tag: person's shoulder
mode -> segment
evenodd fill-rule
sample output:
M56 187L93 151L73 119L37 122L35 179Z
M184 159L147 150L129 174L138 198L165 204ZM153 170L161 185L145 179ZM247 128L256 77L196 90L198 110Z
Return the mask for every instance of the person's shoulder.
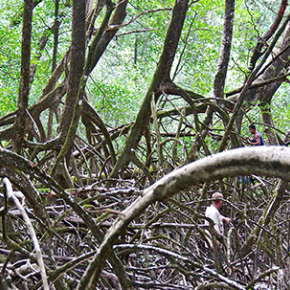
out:
M210 213L213 214L219 211L212 205L210 207L209 205L206 209L206 213Z
M206 212L210 211L211 207L212 206L210 206L206 207L205 213Z
M208 206L207 208L206 206L205 214L206 214L212 211L212 206Z
M212 205L211 205L206 208L210 210L212 210L216 208Z

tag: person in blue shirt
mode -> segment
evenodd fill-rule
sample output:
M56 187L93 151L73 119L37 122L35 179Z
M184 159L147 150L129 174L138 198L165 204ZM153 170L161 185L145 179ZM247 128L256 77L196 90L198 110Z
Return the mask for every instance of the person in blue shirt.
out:
M254 138L251 140L248 139L249 144L253 145L254 146L258 146L265 145L263 138L261 133L257 131L255 125L253 124L252 123L249 127L249 129L250 133L254 135Z
M256 125L253 124L249 125L249 129L250 133L254 135L254 138L252 139L246 138L248 143L252 145L253 146L260 146L265 145L264 140L261 133L257 131L255 126ZM251 175L250 177L245 176L244 179L245 184L252 183L250 184L254 184L254 180ZM238 177L239 183L242 183L242 176L240 176Z

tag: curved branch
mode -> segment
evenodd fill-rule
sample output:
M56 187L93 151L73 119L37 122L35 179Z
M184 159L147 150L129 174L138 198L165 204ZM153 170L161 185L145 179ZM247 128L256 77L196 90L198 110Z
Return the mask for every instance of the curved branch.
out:
M105 142L104 147L106 143L107 144L109 149L113 165L115 165L116 161L116 157L113 145L109 134L105 125L102 120L94 109L88 102L84 97L83 110L82 114L83 118L87 118L89 119L98 126L103 134L105 139Z
M143 191L143 195L140 197L126 209L122 213L112 226L108 231L96 255L87 269L77 289L93 289L93 284L97 282L102 269L110 253L120 234L124 232L131 221L142 214L149 205L159 200L163 200L180 191L196 184L218 179L228 176L249 175L253 173L259 175L275 176L285 180L290 181L290 149L284 147L272 146L263 146L258 148L256 147L240 148L216 154L186 165L168 174L154 184Z
M38 263L40 269L40 273L42 280L44 290L49 290L48 280L47 277L45 267L41 250L35 231L29 218L28 215L23 207L20 202L14 194L13 192L12 185L8 178L7 177L3 178L3 180L4 185L5 183L5 189L6 187L8 197L12 199L16 206L20 211L23 218L26 224L28 230L30 234L33 245L35 250Z
M74 211L81 217L89 228L90 228L93 235L100 244L102 240L103 233L90 215L77 203L73 202L73 201L66 191L65 191L49 176L45 175L42 171L37 168L35 164L29 161L23 157L8 150L0 148L0 177L7 177L7 167L17 176L17 172L20 171L28 175L32 179L36 180L47 185L51 189L58 194L59 197L65 200L66 203L71 206ZM129 280L125 273L125 271L121 262L117 256L114 253L110 258L110 263L111 263L123 289L130 289L131 285Z

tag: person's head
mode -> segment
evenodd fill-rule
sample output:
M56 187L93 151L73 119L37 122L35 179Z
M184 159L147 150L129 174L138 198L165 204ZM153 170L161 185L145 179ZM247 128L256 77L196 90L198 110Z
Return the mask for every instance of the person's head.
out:
M212 203L215 207L219 209L222 204L222 201L223 197L222 193L218 192L216 192L212 194Z
M254 134L256 130L256 128L254 124L250 124L252 125L249 125L249 130L251 134Z

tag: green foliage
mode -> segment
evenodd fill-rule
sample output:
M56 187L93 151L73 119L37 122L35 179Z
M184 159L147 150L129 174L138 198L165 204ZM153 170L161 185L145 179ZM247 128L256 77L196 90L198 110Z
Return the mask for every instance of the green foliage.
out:
M1 12L0 10L0 45L1 49L0 62L1 63L0 70L1 75L0 82L1 106L1 113L5 114L16 109L19 83L21 54L22 17L23 1L16 1L2 2L0 3ZM33 104L39 97L45 84L50 76L53 44L53 38L52 33L49 29L52 25L54 21L54 1L42 1L33 9L33 24L31 48L31 65L37 65L36 75L33 83L31 87L30 104ZM65 51L69 46L70 36L71 16L70 9L61 0L60 7L60 12L59 16L62 22L60 29L60 35L58 53L58 59L60 59ZM41 56L39 61L38 58L40 53L39 48L39 42L43 36L49 36L48 41L44 51L41 51ZM7 98L9 101L2 100Z
M109 126L116 127L121 124L134 121L140 105L138 102L136 90L135 92L134 89L135 85L133 81L126 87L118 85L111 85L101 84L94 82L94 86L90 85L90 101L95 104L95 107L98 113L102 115L103 119Z
M281 88L279 89L279 93L277 94L273 100L271 108L272 117L275 121L275 127L276 127L282 131L287 132L289 129L290 109L290 104L289 93L288 84L282 84ZM282 138L284 138L283 135Z
M92 75L92 79L88 83L88 89L91 100L105 122L112 126L116 126L133 121L149 85L163 46L165 36L171 13L168 9L173 7L175 0L159 1L141 1L135 0L129 2L125 24L140 15L137 20L121 28L103 55ZM196 2L191 5L187 15L171 75L175 77L174 81L184 88L189 89L206 97L211 95L213 80L216 69L222 37L222 29L224 18L224 1L220 0L216 1L205 0ZM225 91L240 87L244 82L250 55L256 43L258 36L262 36L269 28L274 19L280 3L273 3L262 1L248 1L236 0L233 44ZM22 2L13 0L8 2L1 2L0 23L0 44L1 48L0 63L0 73L1 115L16 109L19 83L20 70ZM32 57L31 63L37 65L34 81L31 87L30 104L34 103L39 97L45 84L50 76L51 68L53 44L53 35L49 29L55 20L53 1L43 1L35 7L33 13ZM64 53L69 47L71 35L71 6L67 5L67 1L60 1L59 17L61 21L59 37L58 60L62 57ZM273 119L280 115L285 106L279 107L279 103L287 103L287 92L281 88L276 94L274 99L275 105L272 109ZM48 42L39 59L39 41L44 35L48 37ZM286 130L288 113L284 117L278 119L277 126ZM101 22L104 15L103 10L96 23L96 28ZM216 130L222 129L223 124L218 124ZM176 102L176 106L185 104ZM262 121L255 118L251 116L256 121Z
M219 53L219 48L221 41L221 34L222 22L223 1L216 3L212 1L201 1L192 5L187 15L187 20L184 27L183 36L179 45L180 49L186 45L186 50L182 58L181 69L177 77L177 81L186 85L187 88L206 96L211 91L213 76L216 69L216 65ZM188 35L186 43L185 40ZM181 55L177 55L178 58Z
M50 280L59 282L56 288L74 289L83 283L78 280L91 272L87 268L89 256L99 247L98 255L120 237L118 233L123 232L122 241L133 243L137 255L127 255L133 248L114 252L109 263L98 263L96 272L101 272L101 265L106 264L106 275L100 279L100 290L105 283L118 281L109 281L113 269L122 288L141 287L159 276L159 287L174 285L195 288L202 287L210 273L206 271L204 256L198 246L204 244L204 233L200 226L203 216L201 211L209 194L219 188L229 197L228 210L236 218L232 223L249 226L237 229L233 246L238 242L246 244L244 232L256 228L262 212L273 195L273 191L266 192L264 182L259 182L264 194L255 186L249 189L250 195L232 177L204 183L199 182L208 179L215 164L200 167L206 175L200 174L198 164L193 175L186 170L177 172L177 178L169 175L168 184L158 183L155 192L147 192L147 205L136 202L136 198L147 185L186 162L187 153L200 132L196 132L196 122L202 122L206 114L201 105L202 100L191 99L197 106L199 120L195 120L191 111L188 116L182 107L189 104L180 96L172 94L171 87L163 93L167 79L159 86L161 96L156 103L157 114L175 109L175 113L150 122L150 141L143 135L140 142L134 140L134 149L124 150L124 144L127 140L124 131L117 131L125 124L134 122L149 86L163 47L173 5L178 0L149 1L131 0L128 5L125 23L133 22L121 28L109 45L88 80L86 88L86 96L101 118L110 134L114 148L109 148L110 142L104 142L104 131L89 138L85 135L89 130L98 130L79 121L76 132L79 138L73 139L75 131L70 129L71 144L74 154L64 162L54 163L67 132L67 124L57 132L59 117L66 121L67 115L62 115L65 97L58 103L53 104L55 115L51 116L48 109L39 114L32 114L26 127L22 153L30 162L20 159L18 155L6 160L15 160L7 168L17 190L23 190L27 199L26 205L32 206L34 214L39 215L39 208L32 198L34 192L45 193L43 203L49 205L55 194L57 199L52 202L57 208L47 208L54 219L46 249L55 253L61 249L63 256L72 257L70 262L63 264L63 260L52 264L47 259ZM191 1L171 73L174 82L184 89L210 97L219 58L224 18L224 0ZM235 89L244 83L248 62L257 40L269 28L279 4L273 4L267 0L236 0L236 7L233 46L225 90ZM1 47L0 64L0 115L16 111L20 73L22 5L23 1L0 2L0 43ZM51 74L52 56L54 45L53 34L50 29L55 20L54 1L42 1L34 8L31 55L31 65L37 68L30 92L29 101L31 105L36 103ZM71 0L62 0L60 5L58 18L61 22L59 33L58 60L63 57L71 43ZM202 158L209 153L215 153L220 144L226 125L219 114L215 112L211 123L204 126L210 130L205 139L205 145L196 153ZM271 111L276 126L282 130L288 130L289 116L289 99L286 84L274 96ZM248 125L253 121L260 132L263 125L260 107L253 104L243 120L241 137L249 136ZM102 244L102 235L95 223L105 232L109 224L124 213L128 214L124 219L134 221L132 230L124 231L127 224L108 232L111 244ZM134 152L142 164L132 158L124 161L124 176L120 168L113 179L110 175L114 167L112 150L118 155L122 150L128 157L133 157L129 152ZM246 270L235 265L236 273L246 272L251 275L240 275L242 285L247 285L250 279L262 273L255 263L245 260ZM13 219L17 233L16 246L26 235L24 222ZM136 266L133 270L126 268L127 278L135 277L129 287L122 284L120 271L128 264ZM41 282L33 270L32 275L9 277L24 282ZM38 138L48 123L52 116L51 135L46 141ZM12 247L14 251L31 253L31 243L28 239L21 249ZM156 253L138 247L143 245L173 251ZM197 182L190 190L183 191L183 181L191 183L193 176ZM169 197L163 202L164 195L179 191L178 203ZM46 48L40 52L39 44L43 37L48 37ZM161 223L174 221L177 226L159 227L155 222ZM150 169L150 178L144 178L143 164ZM105 12L105 8L97 19L96 28L102 22ZM183 234L192 232L190 224L195 225L199 235ZM121 212L134 201L136 207L129 211ZM276 252L270 259L264 257L270 264L275 263ZM0 146L13 145L9 140L2 140ZM145 131L141 125L135 132L137 136ZM51 168L58 168L57 174L47 174ZM47 216L44 207L40 217L45 221ZM68 75L70 67L69 61L64 74ZM269 239L277 240L275 235L270 232ZM40 241L45 247L46 233ZM146 274L135 275L138 268ZM146 205L143 217L137 217ZM276 218L281 228L283 218ZM173 260L180 260L181 264L171 264ZM66 103L67 108L73 108L74 104ZM274 189L276 185L271 181L269 187ZM43 186L49 186L52 190L47 192ZM289 224L285 224L282 230L286 232ZM182 279L178 270L183 266ZM6 267L12 267L8 257ZM116 191L110 186L117 182ZM224 113L232 114L232 107ZM19 286L32 289L29 284ZM119 266L117 257L121 257L122 262ZM211 283L216 283L214 277L210 277ZM254 229L253 240L258 236ZM66 216L66 204L70 205ZM179 254L185 261L176 258ZM39 188L32 190L35 183ZM7 244L6 248L11 250L11 245ZM71 190L61 190L70 186ZM45 108L52 104L44 103ZM82 221L87 225L85 231ZM158 201L149 206L153 200ZM145 268L151 267L149 273ZM185 136L181 133L192 133ZM4 246L7 241L2 240ZM113 284L107 288L114 288Z
M21 27L18 25L10 27L11 21L13 21L13 16L15 15L11 10L11 5L15 5L15 8L20 8L19 3L15 3L18 1L12 1L12 3L10 2L1 3L0 32L0 47L1 51L0 58L0 76L1 74L0 83L0 105L1 103L0 110L1 115L5 114L16 109L17 103L17 99L19 82L20 70L21 48L19 44L21 43Z

